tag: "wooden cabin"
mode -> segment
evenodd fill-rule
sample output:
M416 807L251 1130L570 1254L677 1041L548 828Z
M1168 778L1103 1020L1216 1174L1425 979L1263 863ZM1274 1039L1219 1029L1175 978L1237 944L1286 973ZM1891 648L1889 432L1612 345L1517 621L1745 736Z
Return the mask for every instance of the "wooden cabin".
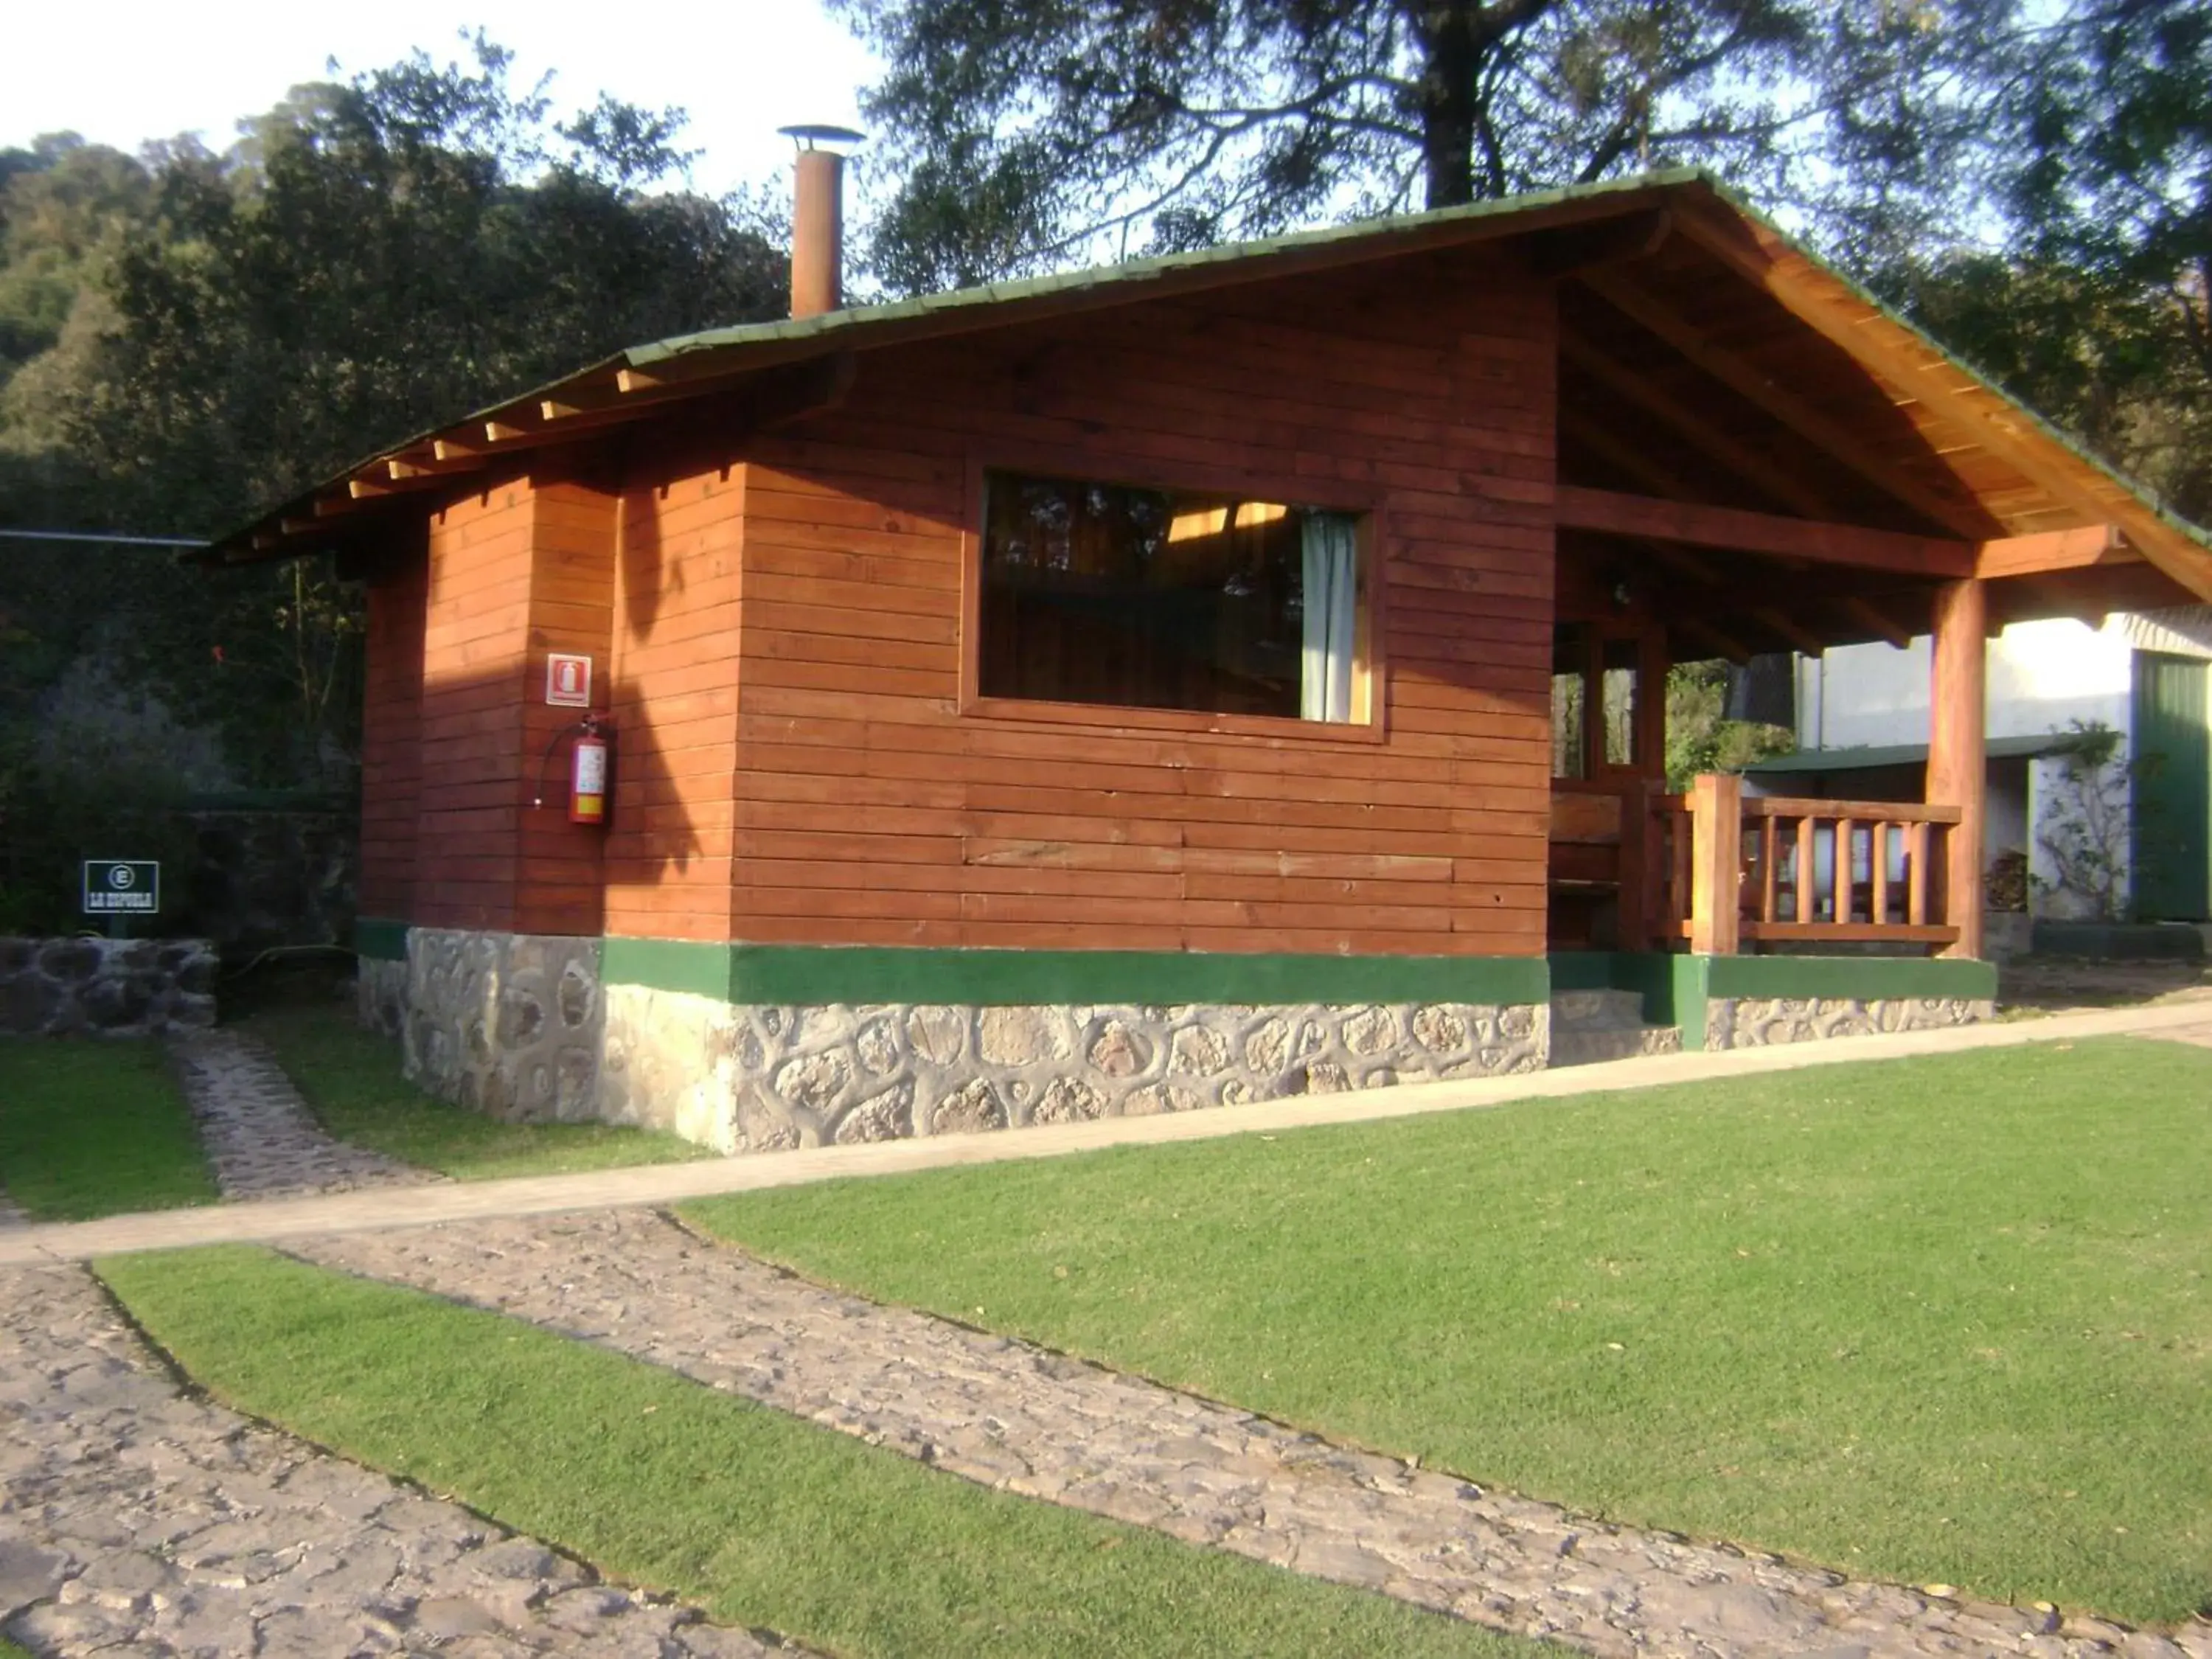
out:
M500 1112L657 1122L733 1152L1175 1109L1546 1065L1555 994L1626 997L1693 1045L1976 1018L1995 988L1979 953L1983 638L2003 621L2212 599L2206 542L1697 174L1668 174L879 307L842 309L815 250L805 315L647 345L393 448L238 531L210 556L244 562L334 548L370 595L360 935L364 1012L403 1036L416 1075ZM1732 777L1665 789L1662 684L1671 662L1934 634L1934 734L1922 804L1745 799ZM568 821L568 755L585 713L616 748L607 821ZM553 654L590 659L589 710L548 703Z

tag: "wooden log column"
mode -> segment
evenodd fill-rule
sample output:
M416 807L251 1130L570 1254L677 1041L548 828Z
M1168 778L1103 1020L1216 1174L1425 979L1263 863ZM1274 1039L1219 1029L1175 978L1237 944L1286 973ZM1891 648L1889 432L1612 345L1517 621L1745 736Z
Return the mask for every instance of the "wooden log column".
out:
M1933 611L1929 749L1924 797L1929 804L1957 805L1961 816L1946 838L1948 854L1942 874L1944 918L1959 930L1957 941L1941 952L1948 957L1978 958L1982 955L1984 897L1986 589L1981 580L1969 579L1945 584L1938 589Z
M1694 778L1691 790L1693 845L1691 951L1700 955L1732 956L1738 952L1740 939L1739 898L1742 855L1741 817L1741 780L1738 775L1706 774Z

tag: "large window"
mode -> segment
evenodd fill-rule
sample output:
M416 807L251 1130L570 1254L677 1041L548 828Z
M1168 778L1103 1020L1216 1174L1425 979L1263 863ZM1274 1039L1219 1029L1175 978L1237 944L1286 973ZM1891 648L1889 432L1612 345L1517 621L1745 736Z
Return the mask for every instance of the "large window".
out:
M984 697L1347 721L1366 719L1359 521L1356 516L1232 494L1166 491L1078 480L994 472L986 476L976 689Z

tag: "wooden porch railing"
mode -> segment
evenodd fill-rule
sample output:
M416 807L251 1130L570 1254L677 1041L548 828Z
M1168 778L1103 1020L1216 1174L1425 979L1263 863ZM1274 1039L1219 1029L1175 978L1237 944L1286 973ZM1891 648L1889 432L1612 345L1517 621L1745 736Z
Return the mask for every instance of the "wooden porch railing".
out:
M1654 936L1659 940L1687 939L1692 952L1732 956L1747 942L1885 943L1942 947L1960 938L1956 919L1946 914L1943 885L1948 838L1962 817L1957 805L1746 796L1736 776L1709 775L1697 778L1686 796L1650 796L1652 823L1645 836Z

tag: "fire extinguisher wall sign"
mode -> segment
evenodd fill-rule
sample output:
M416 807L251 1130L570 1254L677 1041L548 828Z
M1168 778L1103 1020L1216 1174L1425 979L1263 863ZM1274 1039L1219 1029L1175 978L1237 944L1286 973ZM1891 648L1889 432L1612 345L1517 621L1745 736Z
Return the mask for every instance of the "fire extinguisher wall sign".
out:
M553 653L547 657L544 702L550 706L587 708L591 707L592 672L592 659L588 654Z
M598 826L606 820L610 748L605 739L592 731L578 737L572 749L568 819L573 823Z

